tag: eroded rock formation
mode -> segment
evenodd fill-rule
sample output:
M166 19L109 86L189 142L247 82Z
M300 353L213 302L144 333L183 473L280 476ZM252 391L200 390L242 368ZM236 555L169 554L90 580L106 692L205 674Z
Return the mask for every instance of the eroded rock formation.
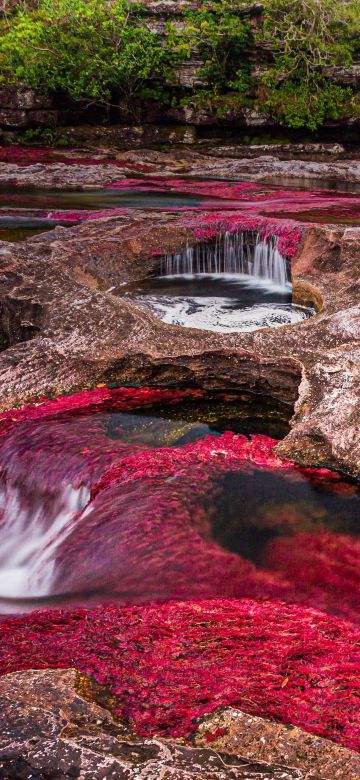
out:
M269 222L272 230L284 230L279 220L242 215L240 203L238 212L203 215L201 211L179 215L163 212L139 211L91 221L69 229L60 228L17 246L3 243L1 247L3 308L6 313L11 305L19 322L19 344L11 346L2 353L0 360L0 384L3 409L49 390L56 393L75 387L84 388L100 383L193 384L208 387L241 387L275 396L297 405L293 428L278 450L280 455L307 465L328 465L358 476L360 457L358 427L359 391L359 294L358 249L360 229L335 226L309 227L292 263L295 302L316 304L317 315L302 323L275 330L264 330L249 334L219 334L166 325L110 291L125 282L142 278L157 268L160 254L175 252L188 243L196 242L204 226L210 235L225 229ZM21 308L25 298L29 312L24 319ZM6 329L3 325L3 341L6 346Z

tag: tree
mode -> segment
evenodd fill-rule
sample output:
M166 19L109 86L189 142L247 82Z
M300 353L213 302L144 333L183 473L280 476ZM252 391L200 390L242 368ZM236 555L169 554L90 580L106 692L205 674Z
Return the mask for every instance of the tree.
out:
M351 91L328 81L329 67L340 65L345 67L351 65L359 31L360 0L275 0L266 0L265 5L265 18L261 41L271 49L274 60L272 66L267 70L262 79L266 108L271 110L285 123L293 127L307 126L313 129L327 117L337 119L352 96Z
M110 105L115 94L122 101L130 112L135 112L136 103L153 74L164 72L167 66L167 52L156 35L148 29L141 14L141 8L124 0L115 0L111 3L104 0L40 0L33 9L22 3L11 19L3 21L0 39L0 62L2 73L16 83L21 82L36 89L45 89L55 92L62 91L72 99L90 104Z

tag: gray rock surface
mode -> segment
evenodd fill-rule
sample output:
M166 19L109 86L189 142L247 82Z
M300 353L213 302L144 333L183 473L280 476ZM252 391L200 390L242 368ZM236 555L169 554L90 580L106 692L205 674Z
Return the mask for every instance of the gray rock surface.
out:
M115 720L108 709L94 701L102 696L101 689L73 670L43 670L16 673L0 678L0 777L4 780L116 780L301 780L357 780L359 767L359 756L325 740L314 738L298 729L289 729L287 742L281 735L285 727L245 716L239 718L239 713L230 710L221 715L221 722L227 729L227 735L216 749L203 746L202 732L212 728L220 716L215 716L200 727L195 746L155 738L143 739L130 732L125 725ZM338 774L339 761L342 767L342 775Z

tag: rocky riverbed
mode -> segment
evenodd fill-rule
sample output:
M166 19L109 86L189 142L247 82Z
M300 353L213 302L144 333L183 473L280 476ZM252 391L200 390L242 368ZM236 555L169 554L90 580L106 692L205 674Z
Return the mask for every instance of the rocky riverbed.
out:
M337 491L351 506L360 473L360 272L360 209L355 186L360 178L360 164L333 151L331 161L287 160L273 155L242 159L243 150L214 149L212 155L194 151L35 150L30 154L4 147L0 154L1 216L30 215L31 190L46 201L31 207L49 229L25 240L1 242L0 458L4 492L1 508L3 525L15 516L25 545L36 514L24 513L24 497L15 498L19 484L40 519L36 490L43 484L48 510L57 484L89 491L62 521L57 538L43 529L43 552L36 565L38 582L49 572L54 586L46 595L61 597L60 604L27 605L14 616L8 603L1 622L0 689L3 738L0 742L0 776L5 778L177 778L307 780L359 777L357 704L359 587L354 530L325 525L324 512L301 504L251 522L265 534L262 562L245 551L224 550L210 523L214 474L242 473L241 491L255 468L275 476L279 471L312 480L318 492ZM293 302L313 315L288 325L243 332L214 332L164 322L124 293L130 287L160 274L163 261L203 247L214 263L239 235L251 271L257 247L272 243L274 259L290 270ZM200 419L180 411L163 425L151 417L159 392L171 404L222 392L222 402L252 396L287 409L289 422L277 438L257 434L254 423L242 432L229 417L218 431L209 411ZM100 411L132 414L140 397L148 416L139 433L132 418L116 425L96 415ZM47 191L80 197L76 207L46 205ZM131 192L144 201L131 204L120 201ZM81 202L81 194L94 193L90 208ZM102 192L114 202L96 203ZM15 569L21 559L12 553Z

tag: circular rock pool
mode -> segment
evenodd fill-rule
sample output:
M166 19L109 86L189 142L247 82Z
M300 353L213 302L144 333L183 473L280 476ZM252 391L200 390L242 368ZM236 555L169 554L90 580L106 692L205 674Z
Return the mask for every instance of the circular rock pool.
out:
M121 291L129 300L145 310L149 311L164 322L184 327L219 332L251 332L261 328L276 327L302 322L315 313L314 309L292 303L292 285L281 286L268 280L261 280L249 275L229 274L196 274L152 277Z

